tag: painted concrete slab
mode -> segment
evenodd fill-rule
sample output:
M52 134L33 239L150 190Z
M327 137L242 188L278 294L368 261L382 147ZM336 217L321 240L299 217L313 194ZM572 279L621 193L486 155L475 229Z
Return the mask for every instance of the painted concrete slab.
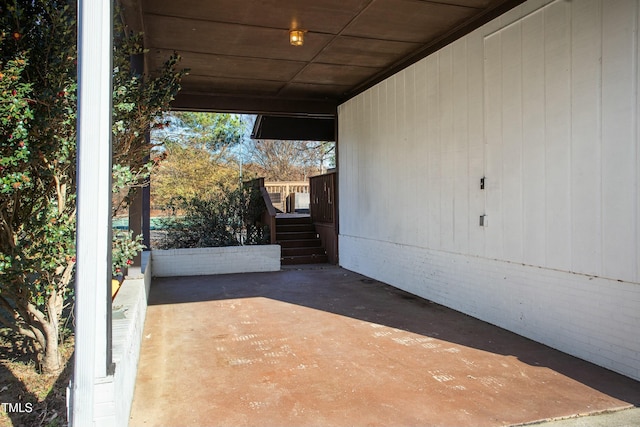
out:
M156 279L152 284L130 425L135 426L492 426L513 425L618 410L640 405L640 383L371 279L337 267L309 269L289 269L278 272Z

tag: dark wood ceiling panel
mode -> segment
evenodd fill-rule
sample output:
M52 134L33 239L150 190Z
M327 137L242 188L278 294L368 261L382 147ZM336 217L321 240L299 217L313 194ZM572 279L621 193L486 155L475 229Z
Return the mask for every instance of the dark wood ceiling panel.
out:
M130 30L144 32L145 47L149 49L144 62L148 73L157 68L175 50L183 56L182 67L190 68L190 75L183 80L183 89L173 104L175 108L220 111L333 115L338 104L413 63L523 2L525 0L117 0L123 9L121 15ZM294 27L307 30L304 46L294 47L289 44L288 31Z
M302 99L306 98L313 99L339 99L352 87L348 85L328 85L304 83L289 83L279 93L280 96L291 98Z
M319 1L301 0L210 0L206 1L198 0L144 0L144 13L181 17L193 19L284 29L295 27L312 31L336 34L366 6L370 0L323 0Z
M342 34L347 35L379 39L423 43L443 33L448 29L470 18L478 9L448 4L414 0L374 0L372 4L349 25Z
M256 80L229 78L210 77L195 75L187 75L182 82L182 86L185 91L221 94L241 94L249 92L253 95L257 96L276 95L285 84L281 82L262 80Z
M468 7L481 9L489 7L493 3L500 3L493 0L437 0L433 1L427 0L423 1L429 1L435 3L440 3L453 5L464 6Z
M315 34L307 39L303 48L294 47L290 45L288 31L275 29L230 24L212 23L208 21L192 20L181 18L163 17L152 15L146 18L145 42L150 49L159 48L204 53L211 53L242 57L247 57L301 61L309 61L331 40L332 36L321 34Z
M307 66L294 78L293 82L300 83L307 83L333 85L354 85L360 82L368 76L380 69L374 69L366 67L328 64L319 64L315 63Z
M264 79L285 82L290 80L305 66L306 62L237 57L189 52L180 52L182 59L180 66L191 70L195 73L212 77L234 76L235 78L260 80ZM148 54L149 68L153 70L160 68L173 51L160 49L153 49Z
M315 59L317 62L331 64L340 64L369 67L382 68L396 61L419 47L421 44L403 42L340 36L333 40Z

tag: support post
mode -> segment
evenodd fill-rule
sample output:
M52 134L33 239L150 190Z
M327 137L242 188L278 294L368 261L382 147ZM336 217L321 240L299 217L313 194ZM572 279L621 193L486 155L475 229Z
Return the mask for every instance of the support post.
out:
M111 354L111 296L110 289L111 267L111 150L112 58L112 0L78 0L78 127L77 152L77 257L75 291L75 340L74 373L71 388L71 426L89 426L94 424L95 388L96 381L109 375L113 369Z

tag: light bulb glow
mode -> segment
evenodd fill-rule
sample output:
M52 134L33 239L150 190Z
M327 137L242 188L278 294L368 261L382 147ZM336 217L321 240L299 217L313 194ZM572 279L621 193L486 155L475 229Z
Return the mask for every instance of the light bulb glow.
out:
M290 30L290 44L294 46L302 46L304 43L304 30Z

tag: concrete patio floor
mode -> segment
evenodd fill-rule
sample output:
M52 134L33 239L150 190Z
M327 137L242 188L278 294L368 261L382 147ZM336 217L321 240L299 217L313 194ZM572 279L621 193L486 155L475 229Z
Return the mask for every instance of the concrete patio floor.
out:
M640 405L640 383L371 279L337 267L327 266L317 269L288 269L281 272L153 279L131 417L129 426L492 426L515 425L617 410Z

